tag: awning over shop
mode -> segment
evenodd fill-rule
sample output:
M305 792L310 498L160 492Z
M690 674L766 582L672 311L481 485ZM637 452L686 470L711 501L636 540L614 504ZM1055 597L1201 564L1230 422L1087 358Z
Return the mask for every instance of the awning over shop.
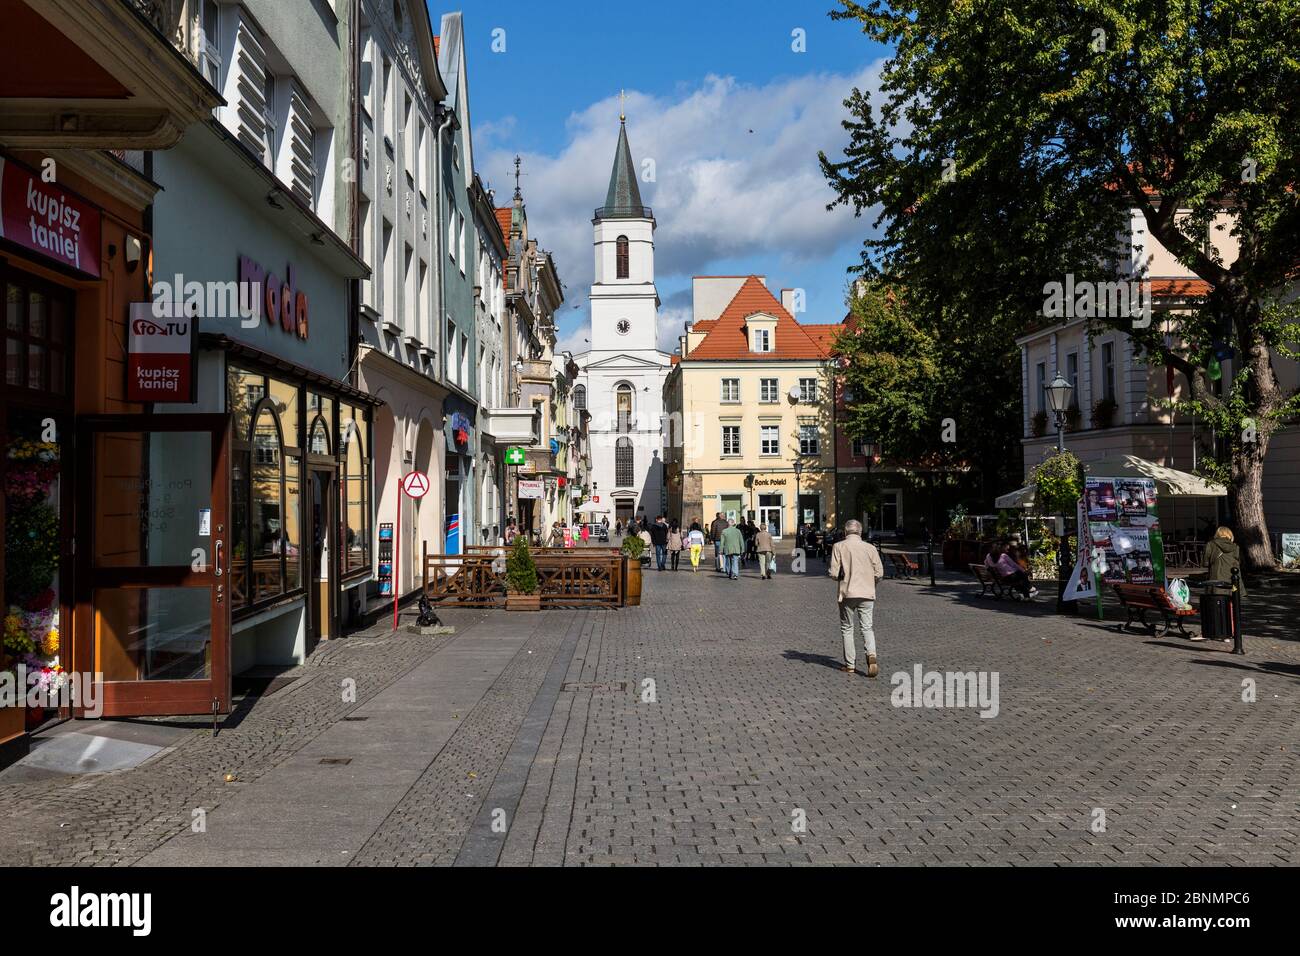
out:
M1114 477L1145 477L1155 480L1158 496L1171 498L1188 497L1224 497L1228 493L1225 487L1207 481L1194 474L1158 464L1134 455L1121 455L1085 464L1086 471L1092 475L1105 478ZM1033 508L1035 486L1028 485L994 499L998 509L1009 508Z

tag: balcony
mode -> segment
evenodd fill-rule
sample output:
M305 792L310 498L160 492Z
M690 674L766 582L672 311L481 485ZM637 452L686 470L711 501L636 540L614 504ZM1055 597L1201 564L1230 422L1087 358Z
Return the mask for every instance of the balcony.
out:
M44 0L40 3L11 0L3 4L5 26L0 35L0 60L7 65L0 95L6 102L0 114L0 142L14 149L107 149L152 150L169 148L178 142L187 126L208 119L223 100L166 38L175 34L181 5L147 0Z

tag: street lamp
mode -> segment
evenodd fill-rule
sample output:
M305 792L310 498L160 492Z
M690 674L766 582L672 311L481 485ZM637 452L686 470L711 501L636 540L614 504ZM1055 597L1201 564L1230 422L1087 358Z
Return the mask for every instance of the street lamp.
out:
M1069 409L1073 386L1058 372L1053 381L1046 388L1048 406L1054 414L1058 440L1058 453L1064 450L1063 436L1067 410Z
M1064 429L1066 412L1069 407L1073 386L1058 372L1053 381L1045 388L1048 406L1054 414L1058 441L1058 455L1064 451ZM1058 549L1058 590L1057 613L1069 613L1065 599L1065 588L1071 573L1071 567L1067 557L1068 538L1065 515L1057 515L1059 540Z
M796 496L794 513L795 517L795 525L794 534L798 535L802 526L800 501L801 495L801 488L800 481L802 473L804 469L804 462L800 459L796 459L793 468L796 479Z

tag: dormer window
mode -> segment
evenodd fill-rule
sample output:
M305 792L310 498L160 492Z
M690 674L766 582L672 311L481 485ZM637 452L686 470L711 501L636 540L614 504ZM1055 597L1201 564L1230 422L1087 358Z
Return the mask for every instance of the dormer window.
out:
M749 350L753 353L770 353L774 351L776 318L765 314L758 313L746 318L746 329L749 341Z

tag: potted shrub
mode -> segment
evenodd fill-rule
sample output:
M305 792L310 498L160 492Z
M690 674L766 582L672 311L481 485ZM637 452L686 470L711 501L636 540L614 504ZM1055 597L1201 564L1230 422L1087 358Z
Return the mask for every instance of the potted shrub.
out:
M533 611L540 610L540 600L539 585L536 565L531 555L526 537L522 535L516 537L506 567L506 610Z
M1099 429L1110 428L1118 408L1116 401L1111 398L1104 398L1095 403L1092 414L1092 424Z
M644 542L639 536L629 535L622 541L621 552L624 556L625 596L625 603L630 606L636 606L640 604L642 581L641 559L645 546Z

